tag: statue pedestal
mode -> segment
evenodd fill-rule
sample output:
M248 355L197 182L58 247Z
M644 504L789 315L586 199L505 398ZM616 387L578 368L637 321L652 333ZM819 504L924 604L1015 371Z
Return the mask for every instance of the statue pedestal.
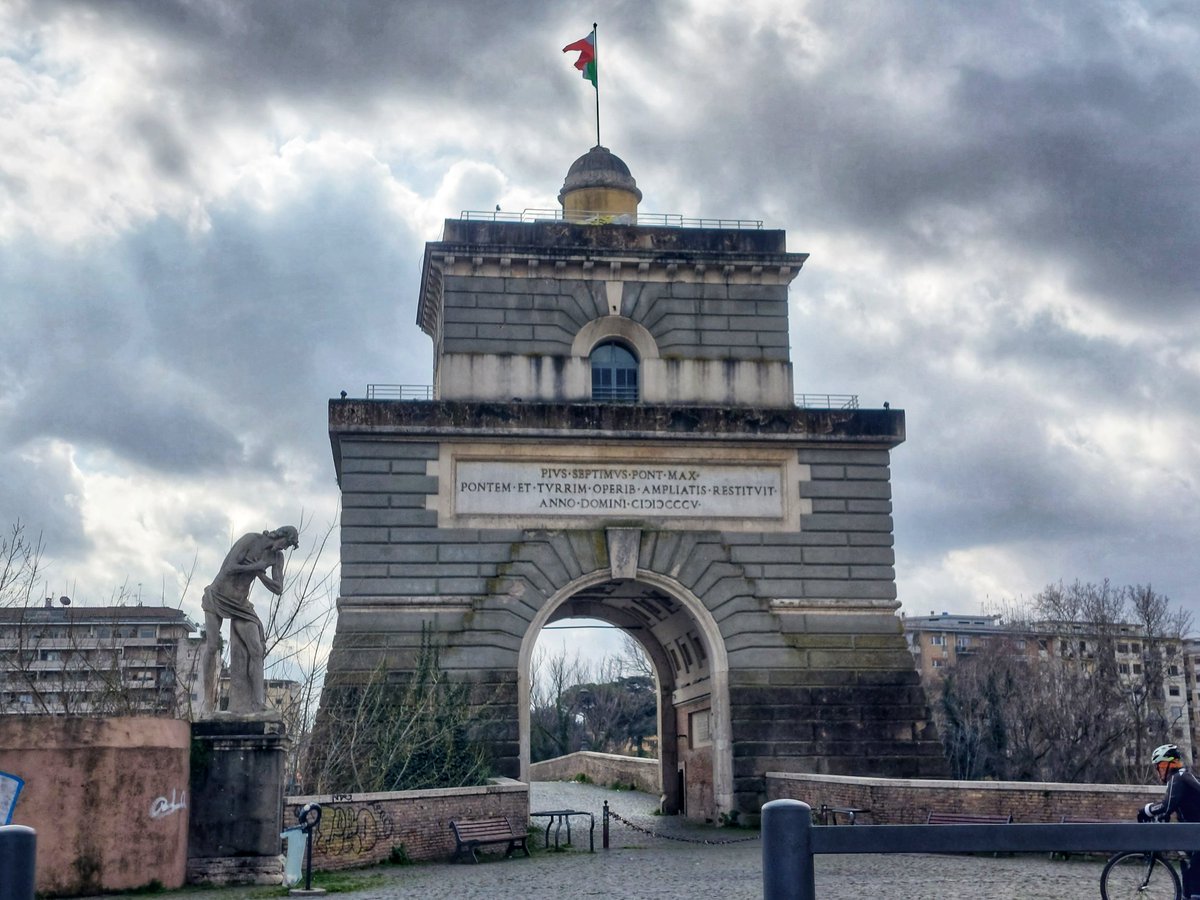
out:
M191 799L187 883L222 885L231 884L283 884L283 862L281 843L286 740L286 730L277 712L248 715L221 714L193 723L191 754Z

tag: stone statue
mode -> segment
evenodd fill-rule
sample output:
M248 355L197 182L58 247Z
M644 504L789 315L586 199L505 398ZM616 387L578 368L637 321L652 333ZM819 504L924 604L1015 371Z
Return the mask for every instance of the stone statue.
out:
M249 599L250 591L256 579L277 596L283 591L284 549L298 546L298 530L291 526L284 526L272 531L246 534L235 543L227 555L216 578L204 590L202 601L206 632L200 660L204 709L207 715L217 712L220 663L220 636L223 619L230 619L230 672L229 711L235 713L257 713L266 709L264 674L265 639L262 623Z

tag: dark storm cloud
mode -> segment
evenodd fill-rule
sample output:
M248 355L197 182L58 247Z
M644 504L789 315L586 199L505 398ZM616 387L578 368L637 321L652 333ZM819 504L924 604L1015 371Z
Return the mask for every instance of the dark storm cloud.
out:
M34 457L18 452L0 449L0 470L4 473L0 482L0 526L8 534L10 527L19 522L25 529L25 538L35 544L40 536L53 554L84 554L92 546L84 531L79 502L79 487L65 453L43 453Z
M465 0L371 0L334 4L324 0L200 0L118 0L103 4L103 18L95 26L117 32L128 29L171 44L177 50L164 61L164 76L180 88L203 81L205 100L221 106L262 103L275 99L328 101L341 107L359 106L368 109L391 93L453 97L456 115L475 107L535 107L550 95L570 90L565 79L545 79L547 69L558 64L557 49L590 30L589 11L552 7L539 0L496 0L484 4ZM615 19L629 17L654 30L676 5L630 1L607 4L604 12ZM93 0L41 0L33 14L44 22L76 10L96 10ZM548 50L540 59L529 58L526 48L541 40Z
M159 220L127 234L100 256L78 257L25 244L9 258L0 253L0 272L19 270L24 282L0 284L6 296L24 298L12 308L13 327L0 336L0 353L13 376L8 390L20 392L20 404L0 405L0 436L9 447L41 438L58 438L161 471L193 474L235 469L271 472L295 462L300 451L312 467L328 463L324 403L342 389L361 396L367 381L429 382L429 341L414 328L419 240L387 206L379 181L317 176L301 194L266 212L233 202L213 208L209 229L192 234L174 222Z
M860 393L866 406L887 400L907 413L907 440L891 454L900 598L920 609L926 602L906 583L915 571L938 571L945 596L936 602L954 607L977 601L970 584L954 584L943 567L953 552L994 548L1049 580L1112 577L1120 581L1150 581L1185 602L1198 569L1191 545L1200 526L1200 500L1189 468L1174 470L1175 451L1157 463L1138 454L1160 434L1165 441L1185 440L1193 417L1200 383L1177 362L1195 343L1187 330L1138 339L1084 335L1043 312L1027 316L1000 291L965 298L959 315L896 315L890 308L904 298L850 289L853 303L835 302L831 292L848 287L817 263L807 268L794 283L793 347L798 387ZM1020 577L1016 570L997 574L996 582ZM1127 430L1118 438L1105 432L1114 424Z
M917 16L911 4L808 5L821 37L781 45L779 35L729 13L713 31L713 55L743 62L740 79L709 70L697 72L693 89L705 99L678 112L689 132L685 158L675 136L650 117L635 125L636 141L662 150L648 155L705 175L706 199L718 209L790 207L798 217L792 229L849 231L872 238L897 256L951 261L967 242L987 239L1008 253L1062 266L1079 289L1094 293L1126 316L1194 315L1199 284L1192 262L1200 252L1200 179L1194 148L1200 144L1200 91L1192 61L1200 51L1195 25L1162 34L1135 24L1136 6L1065 4L1007 5L987 11L968 4L923 4Z
M431 369L428 339L414 328L421 240L387 205L383 181L356 172L346 176L315 174L298 195L286 197L271 211L256 210L238 202L220 205L211 211L211 229L200 237L169 228L130 247L130 260L156 288L146 314L172 366L207 385L234 408L244 406L260 417L254 427L268 433L280 429L291 435L298 410L305 410L306 426L324 442L324 402L343 388L360 395L367 381L429 381Z
M55 438L93 449L105 449L126 460L160 470L184 473L210 471L240 463L245 455L236 436L196 401L177 390L162 392L153 377L153 371L134 362L118 358L105 361L98 359L73 367L61 365L28 380L28 402L5 430L7 440L19 444L42 438Z

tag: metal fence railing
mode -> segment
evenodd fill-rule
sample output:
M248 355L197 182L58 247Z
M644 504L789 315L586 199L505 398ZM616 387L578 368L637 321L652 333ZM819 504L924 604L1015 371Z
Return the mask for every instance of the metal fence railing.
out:
M845 394L831 394L802 393L794 395L794 403L799 408L832 409L859 409L859 399L857 395Z
M1200 824L1171 823L1037 824L895 825L813 826L811 806L798 800L782 799L769 802L762 807L763 877L763 900L816 900L813 854L865 854L977 852L1092 852L1193 850L1200 846ZM970 885L962 885L962 896L970 896ZM1019 884L1011 896L1022 896Z
M367 399L406 400L433 400L433 385L393 384L367 384Z
M528 208L521 211L480 211L468 210L460 212L460 221L488 221L521 223L547 221L566 221L579 224L620 224L659 227L759 230L763 229L763 221L758 219L686 217L674 214L644 213L615 215L603 212L574 211L567 216L561 209L542 209Z
M372 383L366 386L366 399L383 400L434 400L433 385ZM801 393L793 395L795 407L810 409L832 409L851 410L860 408L858 395L842 394ZM604 388L593 396L592 400L602 402L636 402L639 396L637 387L614 386Z

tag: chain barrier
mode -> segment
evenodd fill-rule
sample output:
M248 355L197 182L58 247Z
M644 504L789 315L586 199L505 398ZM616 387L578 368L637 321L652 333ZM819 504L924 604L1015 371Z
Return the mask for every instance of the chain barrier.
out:
M653 837L682 842L710 845L721 845L742 843L761 839L761 834L756 834L746 838L719 840L691 838L660 833L638 825L624 818L609 808L606 803L606 812L608 816L634 830Z

